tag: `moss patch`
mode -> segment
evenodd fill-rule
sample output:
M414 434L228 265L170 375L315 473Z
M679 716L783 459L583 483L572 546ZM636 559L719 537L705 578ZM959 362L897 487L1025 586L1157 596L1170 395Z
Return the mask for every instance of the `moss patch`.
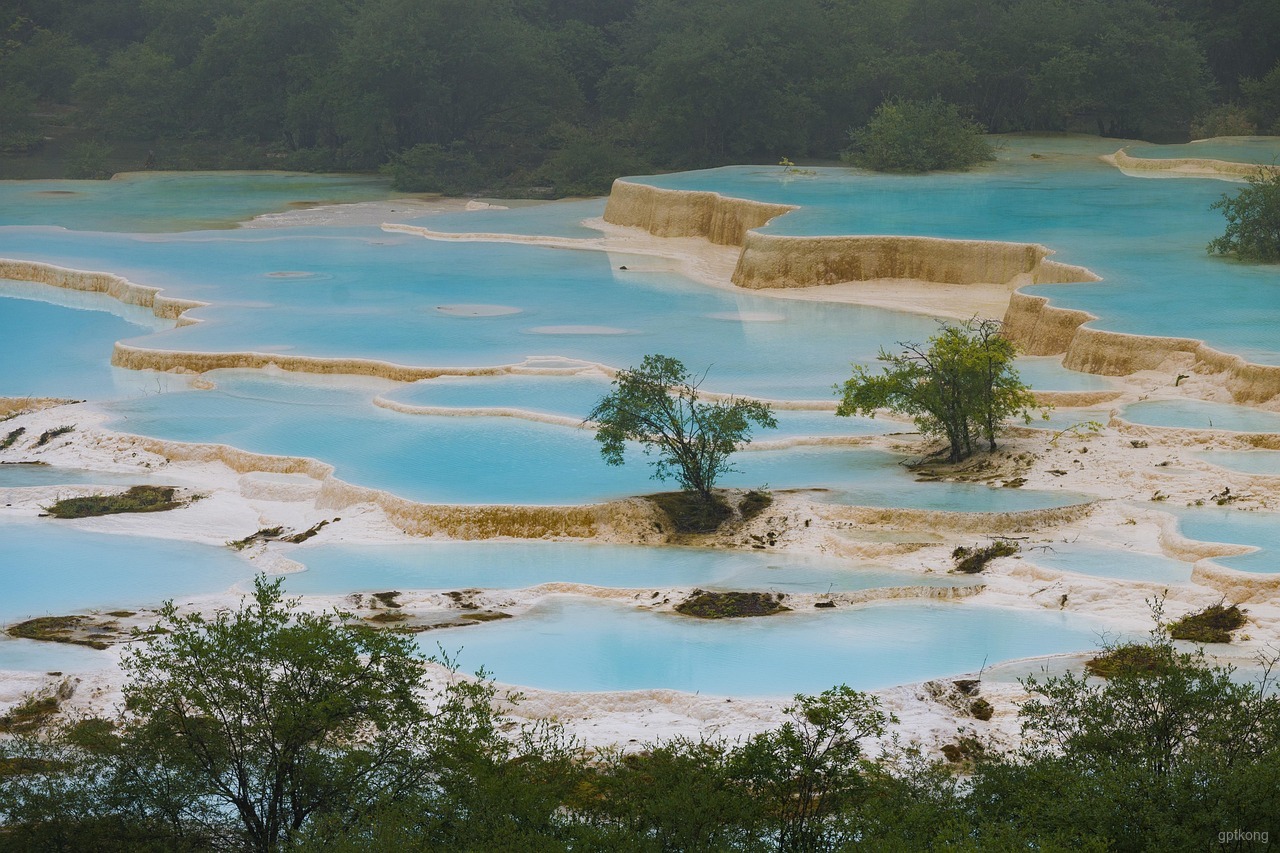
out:
M997 540L990 545L980 548L972 548L961 546L954 549L951 556L955 562L955 571L963 573L976 573L982 571L989 562L999 557L1010 556L1019 552L1020 548L1017 543L1006 540Z
M482 611L462 614L460 618L478 622L486 622L512 618L511 614L499 611Z
M786 595L779 593L749 592L715 592L695 589L690 596L674 608L679 613L700 618L709 619L766 616L791 610L781 604Z
M1110 649L1088 661L1085 666L1088 673L1107 678L1122 676L1138 677L1153 675L1162 670L1169 662L1168 653L1159 647L1140 644L1126 644Z
M1235 605L1227 606L1219 603L1185 616L1170 624L1169 629L1170 636L1177 640L1187 640L1202 643L1229 643L1232 639L1232 632L1246 624L1246 612Z
M184 506L189 502L175 499L176 488L141 485L132 487L125 492L112 495L98 495L65 499L45 508L46 512L53 517L63 519L79 518L124 513L153 512L171 510Z
M384 611L366 618L371 622L383 624L401 622L410 618L408 615L400 612Z
M677 533L710 533L715 531L729 518L733 515L733 510L721 496L715 494L709 502L693 492L669 492L646 496L646 499L662 512Z
M331 522L328 520L322 520L310 528L302 532L292 535L284 537L282 541L294 544L299 544L317 535L319 531ZM341 519L336 518L332 521L337 521Z
M48 616L31 619L12 625L6 630L9 635L16 638L82 645L99 650L105 649L110 645L99 636L87 636L88 629L97 627L89 617L81 616Z

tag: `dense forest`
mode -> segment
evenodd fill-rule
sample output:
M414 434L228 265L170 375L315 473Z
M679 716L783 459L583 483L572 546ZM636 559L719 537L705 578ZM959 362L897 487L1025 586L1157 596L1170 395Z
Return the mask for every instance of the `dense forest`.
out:
M557 194L597 191L617 173L791 158L833 160L885 99L942 97L992 132L1072 130L1161 141L1184 140L1191 134L1274 132L1280 115L1280 3L1271 0L676 0L0 0L0 177L61 171L82 177L117 168L268 168L387 171L406 189Z

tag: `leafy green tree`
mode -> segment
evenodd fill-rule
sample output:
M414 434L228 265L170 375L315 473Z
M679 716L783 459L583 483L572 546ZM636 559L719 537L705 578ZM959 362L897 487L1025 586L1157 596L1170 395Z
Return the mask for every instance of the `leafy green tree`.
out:
M790 718L775 730L753 736L732 755L733 774L744 781L757 797L772 835L777 838L777 850L795 853L833 849L840 838L836 817L852 809L867 793L868 785L865 775L872 767L864 753L862 739L884 736L887 724L898 720L880 709L878 699L840 684L815 696L797 694L794 704L784 710Z
M417 689L425 665L410 637L354 624L343 617L301 612L282 598L281 583L258 578L251 604L207 618L198 614L179 615L171 602L160 613L166 633L152 635L146 644L126 654L121 663L129 679L123 694L130 718L126 724L126 752L135 774L151 778L158 789L175 789L186 803L205 806L204 820L237 821L248 848L268 852L288 845L316 816L358 816L373 803L418 784L422 769L417 757L423 745L430 713Z
M999 322L972 320L960 325L943 324L939 334L929 339L928 347L914 342L899 343L904 352L894 355L882 349L877 359L887 365L878 376L859 364L854 366L854 376L836 389L842 397L836 412L840 416L873 415L882 407L912 417L918 429L927 436L945 437L949 447L949 461L957 462L973 454L975 441L985 439L990 450L996 449L996 438L1006 418L1017 415L1029 423L1035 400L1028 386L1022 383L1012 364L1017 353L1012 343L999 334Z
M614 389L597 403L587 418L596 423L596 439L608 465L624 465L626 442L640 442L646 454L656 453L654 479L674 478L682 489L691 492L707 505L713 501L712 489L719 476L733 470L728 457L750 439L753 425L763 428L776 428L777 424L769 405L755 400L732 399L706 403L700 402L699 384L679 360L657 354L645 356L640 367L619 371L612 383Z
M1233 198L1225 195L1211 205L1211 209L1221 210L1227 221L1226 233L1207 244L1209 253L1233 255L1242 261L1272 263L1280 262L1280 169L1260 171L1248 179L1249 186L1242 189Z
M1101 841L1114 850L1154 851L1210 848L1224 830L1237 829L1274 835L1280 828L1280 706L1271 672L1274 661L1264 662L1261 680L1243 683L1230 668L1209 664L1201 653L1180 653L1160 625L1133 664L1120 667L1104 680L1071 674L1025 682L1034 697L1022 707L1024 745L1017 753L977 766L971 799L978 821L1020 825L1031 837ZM1219 849L1237 849L1230 843L1220 843Z
M847 160L859 166L878 171L920 173L937 170L964 170L983 161L994 159L994 150L984 136L980 125L963 117L958 107L936 98L928 101L896 100L881 104L866 126L852 133L853 148L845 155Z

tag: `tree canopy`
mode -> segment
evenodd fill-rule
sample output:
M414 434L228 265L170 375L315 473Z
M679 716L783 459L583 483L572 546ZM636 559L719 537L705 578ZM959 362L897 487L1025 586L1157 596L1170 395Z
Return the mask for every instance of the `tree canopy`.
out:
M1241 261L1271 263L1280 262L1280 170L1273 169L1268 171L1261 170L1248 179L1249 185L1238 192L1234 197L1224 195L1210 207L1221 210L1227 222L1225 233L1209 243L1207 248L1210 253L1232 255Z
M957 462L972 455L977 441L985 439L990 450L996 449L996 438L1006 418L1017 415L1029 422L1035 400L1028 386L1022 383L1012 364L1016 354L1013 344L999 334L1000 322L974 320L958 325L944 323L939 333L929 339L928 345L901 341L902 353L890 353L882 349L877 359L886 365L878 376L862 365L855 365L852 377L836 389L841 398L836 414L875 416L876 410L885 408L911 417L919 430L927 436L944 438L948 444L948 461Z
M964 170L983 161L994 159L994 147L984 138L982 126L963 117L956 106L935 98L929 101L897 100L880 105L867 125L851 134L852 148L844 157L856 165L879 171L918 173L939 170Z
M619 371L612 384L614 389L599 401L587 418L596 423L596 437L605 461L612 465L624 465L627 442L638 442L653 458L654 479L674 478L681 488L710 503L713 485L722 474L733 470L728 457L750 438L752 427L775 428L777 424L768 405L756 400L732 399L701 403L698 382L679 360L661 355L645 355L640 367Z
M1264 132L1280 118L1280 7L1266 0L1208 4L1194 0L805 0L784 4L753 0L605 0L595 3L524 0L0 0L0 137L0 149L45 152L54 165L64 147L87 140L110 144L118 168L139 168L150 149L159 168L235 167L372 170L397 163L396 180L469 191L547 194L605 190L617 173L793 158L835 159L882 104L940 98L989 132L1074 130L1165 141L1185 139L1191 123L1217 103L1236 102ZM407 157L418 145L453 154L449 158ZM0 167L19 169L14 153Z

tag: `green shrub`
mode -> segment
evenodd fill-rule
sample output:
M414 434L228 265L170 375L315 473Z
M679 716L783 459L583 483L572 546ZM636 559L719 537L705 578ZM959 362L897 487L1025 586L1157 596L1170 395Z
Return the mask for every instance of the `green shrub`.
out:
M1170 651L1167 646L1139 644L1122 645L1107 649L1101 654L1086 662L1085 667L1088 673L1106 678L1118 676L1147 676L1157 674L1171 663Z
M866 126L851 133L852 147L844 156L847 161L861 167L878 171L921 173L938 170L965 170L976 164L994 159L994 147L985 139L983 127L962 116L958 107L936 97L928 101L898 99L882 103Z
M1188 614L1168 625L1171 639L1192 641L1202 643L1229 643L1232 639L1232 631L1244 626L1247 620L1244 612L1237 605L1225 606L1221 602L1199 611Z
M1280 261L1280 171L1259 169L1258 173L1248 178L1249 186L1244 188L1234 197L1224 195L1210 207L1222 211L1227 221L1226 233L1208 243L1207 250L1214 254L1230 254L1242 261L1274 263Z
M393 188L397 191L439 193L446 195L461 195L484 185L489 176L469 149L461 143L456 143L448 148L432 144L421 144L395 155L381 170L391 178Z
M1250 136L1257 134L1257 126L1249 119L1245 110L1237 104L1229 103L1216 106L1191 123L1190 131L1193 139L1205 139L1217 137Z

